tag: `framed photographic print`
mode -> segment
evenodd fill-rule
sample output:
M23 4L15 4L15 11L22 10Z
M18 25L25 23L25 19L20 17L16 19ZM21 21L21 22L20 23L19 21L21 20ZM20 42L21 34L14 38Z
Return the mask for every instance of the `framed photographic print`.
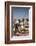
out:
M9 1L5 2L5 42L6 44L19 43L30 43L35 42L35 3L29 2L16 2Z

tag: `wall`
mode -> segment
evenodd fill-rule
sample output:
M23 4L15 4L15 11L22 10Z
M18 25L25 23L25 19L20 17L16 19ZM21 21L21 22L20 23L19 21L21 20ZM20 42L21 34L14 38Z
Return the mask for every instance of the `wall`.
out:
M36 41L36 2L35 4L35 43Z
M15 44L13 45L12 43L11 45L5 45L4 42L5 41L5 10L4 10L5 9L4 2L5 2L5 0L0 0L0 46L11 46L12 45L12 46L24 46L25 45L25 46L36 46L36 43L33 44L33 43L29 43L29 44ZM24 1L25 2L27 1L27 2L35 2L36 3L36 0L12 0L12 1ZM36 27L36 13L35 13L35 27ZM36 28L35 28L35 41L36 41ZM35 8L36 8L36 5L35 5ZM36 12L36 9L35 9L35 12ZM8 1L10 1L8 0ZM7 1L7 0L6 0Z

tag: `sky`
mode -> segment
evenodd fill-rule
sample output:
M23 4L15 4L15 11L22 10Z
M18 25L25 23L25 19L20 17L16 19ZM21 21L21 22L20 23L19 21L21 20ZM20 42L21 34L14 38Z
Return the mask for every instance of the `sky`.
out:
M11 8L13 9L13 18L15 15L16 19L20 19L26 17L28 18L29 16L29 8L19 7L15 7Z

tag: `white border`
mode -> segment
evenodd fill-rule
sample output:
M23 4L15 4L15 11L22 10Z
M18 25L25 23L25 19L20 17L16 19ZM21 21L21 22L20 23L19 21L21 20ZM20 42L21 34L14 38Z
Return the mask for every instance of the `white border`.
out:
M10 40L31 40L32 38L32 6L24 5L10 5ZM29 28L30 26L29 30L30 34L29 32L29 36L13 36L11 39L11 7L30 7L29 14Z

